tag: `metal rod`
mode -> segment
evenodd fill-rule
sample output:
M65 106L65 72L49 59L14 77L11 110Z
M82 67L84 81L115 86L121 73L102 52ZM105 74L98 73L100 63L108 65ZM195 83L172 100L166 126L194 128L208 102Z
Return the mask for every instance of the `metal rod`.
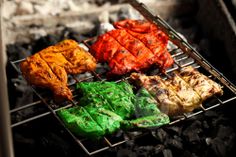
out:
M42 114L40 114L38 115L24 120L13 124L11 126L12 128L18 126L29 122L35 120L46 116L52 113L48 111L49 112L46 112Z
M123 140L114 144L112 144L112 147L114 147L122 144L128 141L128 139L124 139L126 140Z
M14 153L12 137L12 131L10 125L10 124L9 103L8 98L7 81L6 72L6 64L7 60L6 56L5 45L3 35L4 37L3 33L5 32L4 29L2 16L4 4L4 1L0 1L0 52L0 75L1 73L0 80L0 85L1 89L0 92L0 134L0 156L3 157L14 157Z
M10 113L12 113L25 109L39 104L43 102L39 101L41 100L37 101L31 103L17 108L10 110Z

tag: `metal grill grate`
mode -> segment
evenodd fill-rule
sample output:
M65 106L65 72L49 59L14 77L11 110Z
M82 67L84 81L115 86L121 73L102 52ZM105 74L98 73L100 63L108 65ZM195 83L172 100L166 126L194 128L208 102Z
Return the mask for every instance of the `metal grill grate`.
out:
M151 69L147 74L160 74L164 77L170 73L175 70L179 70L182 68L190 65L196 68L201 72L215 81L221 85L224 91L224 95L219 97L215 96L206 102L201 105L201 108L197 109L190 113L184 114L175 118L171 119L171 123L167 125L172 125L176 123L187 119L222 105L227 103L236 99L236 87L212 66L181 37L163 20L159 17L152 14L146 9L145 5L141 4L134 0L128 2L130 2L133 7L139 11L144 17L150 21L155 23L165 32L169 35L171 41L169 51L174 59L174 64L171 68L167 69L166 73L162 74L156 69ZM134 138L145 135L149 131L145 130L136 132L124 132L121 130L117 133L113 135L107 136L100 140L95 142L82 137L76 137L65 127L63 123L60 119L56 114L57 111L61 109L70 107L78 104L78 100L79 96L75 89L76 83L84 81L107 81L105 74L107 70L104 66L105 65L101 65L97 68L104 68L91 73L81 74L77 75L69 76L69 82L68 87L72 90L73 94L73 101L67 101L60 104L55 103L50 95L47 91L32 87L33 92L38 96L39 100L29 104L25 104L24 106L14 109L9 112L12 114L16 113L19 111L27 109L31 107L47 106L43 113L38 114L20 121L13 123L10 127L15 127L51 114L55 117L64 128L71 136L81 147L88 155L92 155L123 143ZM19 67L19 63L24 60L16 60L18 61L11 62L12 66L21 74ZM89 46L94 39L94 38L82 41L89 49ZM129 78L127 75L122 77L114 80L118 82L124 80L128 80Z

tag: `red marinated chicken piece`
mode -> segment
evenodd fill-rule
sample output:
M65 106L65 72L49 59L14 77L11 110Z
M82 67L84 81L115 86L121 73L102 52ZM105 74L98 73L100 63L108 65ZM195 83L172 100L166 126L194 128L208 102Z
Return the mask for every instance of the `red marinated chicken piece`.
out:
M111 73L121 75L130 71L133 69L136 69L137 65L137 61L135 57L126 49L122 46L121 46L119 42L109 35L109 33L108 33L99 37L97 41L91 48L96 58L99 62L102 62L107 61L111 70Z
M174 62L170 54L167 50L168 38L164 33L153 24L149 22L142 20L122 20L124 21L119 21L114 23L115 28L122 29L120 28L127 29L128 33L129 33L141 41L153 52L155 56L151 62L157 63L160 67L160 68L165 69L171 66Z
M167 68L173 64L173 60L168 51L167 50L167 45L168 39L166 35L163 32L159 31L155 31L148 33L142 34L128 30L127 30L132 36L138 39L142 42L143 42L145 46L151 50L154 55L154 57L150 60L151 64L157 63L160 67L164 69Z
M154 31L158 30L157 29L156 25L153 24L144 20L134 20L126 19L128 20L119 21L114 23L114 27L120 29L120 28L124 28L135 32L142 33L148 33Z
M114 23L114 25L117 29L108 32L98 37L97 41L91 46L91 50L94 54L95 58L100 62L107 62L111 70L110 73L120 75L133 71L139 71L145 69L149 67L153 64L157 64L161 69L165 69L173 64L173 60L171 56L167 50L168 37L160 30L153 24L149 22L140 20L125 20Z
M100 62L108 61L109 62L110 60L117 51L120 46L120 44L113 38L107 33L108 34L104 34L98 37L98 39L95 44L92 45L91 50L97 60Z
M107 33L109 34L115 39L119 42L119 44L129 51L135 58L136 56L137 66L138 66L137 69L141 69L146 68L152 64L150 61L154 56L151 50L146 47L142 42L128 33L127 32L125 29L120 29L116 30L113 30Z
M110 59L109 66L111 69L110 73L112 74L121 75L129 72L133 70L137 71L139 70L138 67L136 58L128 51L123 47L119 47L119 48L111 60Z

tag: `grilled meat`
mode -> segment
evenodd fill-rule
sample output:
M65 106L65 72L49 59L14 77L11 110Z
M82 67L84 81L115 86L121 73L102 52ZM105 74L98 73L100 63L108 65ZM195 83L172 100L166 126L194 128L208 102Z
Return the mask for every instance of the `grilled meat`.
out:
M158 29L155 24L153 24L144 20L135 20L125 19L127 20L119 21L114 23L114 27L120 29L120 28L124 28L130 30L134 32L142 33L146 33L158 30ZM164 34L163 35L166 37Z
M126 118L131 116L134 112L133 104L134 96L133 91L131 85L128 84L124 82L118 83L120 84L116 84L113 82L106 82L102 83L100 82L92 82L86 83L88 82L83 82L78 85L78 87L84 95L82 99L83 104L87 104L91 102L92 100L95 104L97 99L102 100L105 102L103 104L101 101L102 106L106 105L106 109L114 111L117 114L123 118Z
M115 28L122 29L126 29L127 32L137 39L144 43L145 46L151 50L155 57L152 60L152 62L156 63L161 67L165 69L173 64L173 60L170 55L170 54L167 50L168 38L164 33L153 24L149 22L142 20L125 20L114 23Z
M212 96L216 94L222 95L223 91L220 86L220 85L215 82L199 72L195 69L190 66L185 68L180 72L175 72L171 74L171 78L166 80L161 79L159 76L148 76L141 74L135 73L131 74L131 79L135 81L139 85L147 89L154 97L159 103L159 106L161 110L169 115L177 115L184 112L190 112L199 107L203 101Z
M136 95L135 100L136 103L134 105L135 109L135 113L136 117L140 118L141 117L147 116L160 114L161 113L159 109L155 106L158 104L157 102L150 94L145 88L141 88Z
M143 87L149 91L150 93L158 102L159 107L161 111L171 116L176 115L183 112L183 105L182 107L183 102L181 100L172 89L165 85L164 81L158 76L147 76L143 74L136 73L132 73L130 77L131 77L131 79L135 81L139 86Z
M143 129L147 128L151 129L150 128L158 127L169 123L169 117L165 114L161 113L163 114L155 115L153 115L139 118L130 120L127 120L121 121L121 125L122 129L135 129L139 128Z
M223 89L222 91L221 86L198 71L192 67L190 66L183 68L181 72L180 71L180 76L197 92L200 96L202 100L205 100L210 97L214 95L222 95L223 93Z
M64 123L67 128L76 135L88 136L88 137L93 138L99 137L104 135L105 133L104 129L102 129L86 110L82 107L76 106L74 107L73 107L66 109L59 110L57 113L61 119Z
M79 102L80 107L74 107L67 109L63 109L57 112L60 117L68 128L77 135L82 135L92 139L96 138L100 138L107 134L111 134L121 128L124 129L131 129L153 127L157 127L169 123L169 117L165 114L160 112L156 105L156 102L151 96L146 89L142 89L139 94L135 97L131 85L125 82L116 83L112 82L80 82L77 87L79 88L83 95ZM137 119L133 119L137 112L140 114L137 115ZM140 110L143 112L139 112Z
M194 110L196 108L198 108L202 101L200 96L194 91L192 87L183 80L177 73L173 73L172 76L172 78L166 81L164 81L167 87L168 87L175 92L178 97L182 100L182 105L185 112L190 112Z
M92 71L96 69L96 64L95 60L92 55L91 55L79 46L78 43L72 40L65 40L54 46L51 46L29 57L19 65L23 75L30 84L44 88L48 88L53 91L55 100L61 100L65 99L72 100L72 94L67 85L67 74L77 74L88 71Z
M97 41L91 46L91 52L93 52L96 59L100 62L107 62L111 70L110 73L118 75L121 75L131 71L139 71L148 68L154 64L158 65L161 69L165 69L173 64L173 60L171 56L167 50L168 37L153 24L146 21L132 20L124 20L126 21L121 21L114 24L117 29L108 32L98 37Z
M157 107L157 102L144 87L138 93L136 96L136 99L134 104L135 110L136 119L129 120L125 120L121 121L121 127L124 129L147 128L156 127L161 126L165 124L169 123L169 117L165 114L161 112L160 111Z

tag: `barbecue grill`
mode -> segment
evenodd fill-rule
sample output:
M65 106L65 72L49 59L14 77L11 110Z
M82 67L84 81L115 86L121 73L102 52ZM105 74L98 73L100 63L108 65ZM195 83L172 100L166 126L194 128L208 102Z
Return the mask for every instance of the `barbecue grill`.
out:
M218 83L222 86L224 92L223 96L215 96L206 102L204 102L200 109L197 109L190 113L183 114L180 116L172 118L170 123L167 125L174 125L179 122L183 121L190 118L228 103L236 99L236 87L221 73L216 69L203 57L181 36L169 25L159 16L154 15L143 3L140 3L135 0L130 0L129 3L138 11L149 21L155 24L159 27L168 35L170 40L169 45L169 51L174 59L174 65L168 69L164 74L154 68L147 72L150 74L159 74L163 77L168 77L169 74L174 71L190 65L197 69L204 74ZM80 147L89 155L93 155L100 152L104 151L112 147L115 147L140 136L143 136L153 129L159 129L157 128L153 128L149 130L143 130L136 132L129 132L119 131L116 135L112 135L106 136L100 140L95 142L90 140L83 137L77 137L66 128L63 123L57 115L56 112L62 109L71 107L79 104L78 100L79 96L76 92L76 84L80 82L87 81L107 81L106 75L107 69L100 70L98 69L97 71L85 74L81 74L77 75L69 76L69 80L68 87L72 90L73 94L73 101L67 101L59 104L53 101L51 94L44 90L42 90L32 86L32 89L36 96L38 97L36 101L14 109L10 110L10 115L20 111L25 110L31 107L46 106L41 113L32 116L22 120L11 123L11 128L19 126L29 122L46 116L51 114L57 119L59 123L78 145ZM97 37L92 37L94 38L89 38L82 41L83 46L89 49L91 44ZM20 59L22 60L11 61L11 64L17 72L21 75L19 67L19 63L25 59ZM122 76L113 80L117 82L126 80L130 80L128 76ZM105 68L103 64L102 64L97 67L101 68ZM93 143L93 146L90 144Z

